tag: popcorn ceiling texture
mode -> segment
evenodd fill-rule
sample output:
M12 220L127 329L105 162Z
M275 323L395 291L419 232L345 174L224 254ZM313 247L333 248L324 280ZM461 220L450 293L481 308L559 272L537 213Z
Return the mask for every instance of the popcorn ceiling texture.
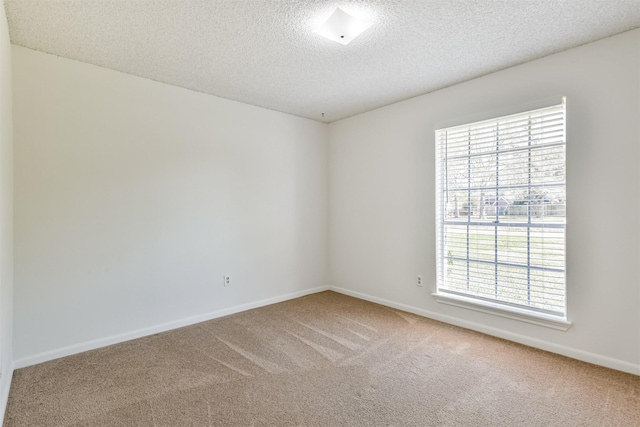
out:
M319 121L330 122L451 85L640 26L640 0L457 0L370 0L366 1L290 0L128 0L4 0L12 43L29 48L190 89ZM374 23L365 33L346 46L322 38L312 31L338 7Z

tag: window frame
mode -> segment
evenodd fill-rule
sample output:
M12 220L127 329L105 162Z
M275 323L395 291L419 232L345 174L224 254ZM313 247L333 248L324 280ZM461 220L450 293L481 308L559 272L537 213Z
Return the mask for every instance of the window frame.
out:
M436 261L437 269L436 290L432 295L438 302L535 324L561 330L566 330L572 325L567 316L566 245L566 211L562 225L555 224L551 227L562 228L562 268L563 303L562 312L557 311L553 312L520 304L499 300L497 294L495 299L488 299L481 296L456 292L445 286L445 264L449 258L445 253L445 228L447 224L447 209L444 195L449 189L444 172L451 161L447 154L442 155L442 140L439 135L444 132L493 124L498 128L502 122L527 116L531 119L533 115L548 110L553 111L562 110L563 139L561 145L563 149L564 175L563 187L566 193L566 148L567 144L566 123L566 101L563 96L562 103L513 114L472 122L435 130L436 174ZM529 230L532 228L530 207L527 207L528 222L524 223L519 223L517 227ZM480 227L495 228L497 237L498 227L487 223ZM467 236L471 222L471 214L467 215ZM527 261L526 269L528 276L533 266ZM499 194L501 186L496 179L496 194ZM467 250L466 259L467 265L472 261ZM527 230L527 248L530 243L530 234ZM496 146L496 169L499 156ZM496 290L499 284L496 272ZM499 265L497 254L494 263ZM529 194L531 190L531 180L529 180ZM495 213L499 217L497 204ZM467 210L472 210L468 205ZM471 148L471 137L469 143Z

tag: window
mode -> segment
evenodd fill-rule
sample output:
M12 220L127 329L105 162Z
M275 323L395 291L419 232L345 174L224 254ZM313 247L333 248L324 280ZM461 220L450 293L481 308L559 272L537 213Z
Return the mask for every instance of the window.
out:
M566 322L565 254L566 200L566 121L564 99L562 104L514 115L442 129L436 131L436 153L437 289L436 296L480 307L490 307L496 312L516 313Z

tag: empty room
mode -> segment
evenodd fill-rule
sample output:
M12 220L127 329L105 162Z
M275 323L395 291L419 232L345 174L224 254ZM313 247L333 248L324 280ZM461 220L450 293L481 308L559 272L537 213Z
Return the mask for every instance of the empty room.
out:
M275 0L4 0L0 13L0 413L4 426L640 426L640 2L636 0L499 1Z

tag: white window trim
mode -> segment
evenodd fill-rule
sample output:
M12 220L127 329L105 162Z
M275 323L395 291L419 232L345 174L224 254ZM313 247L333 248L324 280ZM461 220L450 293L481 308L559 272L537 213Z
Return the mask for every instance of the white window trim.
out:
M566 331L571 327L572 323L566 319L558 316L549 315L519 308L514 306L512 307L487 301L483 301L472 298L444 293L435 292L431 295L440 303L472 310L484 313L520 321L562 331Z
M566 331L573 325L566 316L567 310L567 294L565 294L565 316L550 314L528 309L523 307L513 306L500 302L493 302L486 300L478 299L471 296L467 297L463 295L454 294L447 292L440 292L436 285L436 290L432 295L437 302L453 306L472 310L501 317L562 331ZM566 98L562 97L562 104L566 104ZM565 291L567 291L565 281ZM439 222L436 226L440 227ZM436 262L440 262L439 258Z

